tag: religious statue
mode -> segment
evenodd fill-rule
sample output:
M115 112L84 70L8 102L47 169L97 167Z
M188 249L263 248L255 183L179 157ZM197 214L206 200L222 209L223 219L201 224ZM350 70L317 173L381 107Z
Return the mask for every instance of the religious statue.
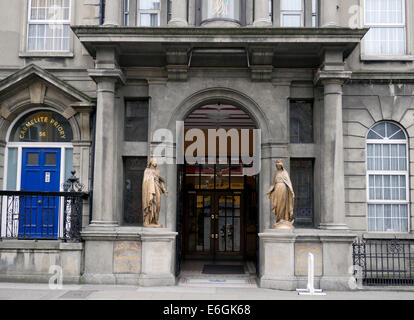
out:
M276 229L294 229L293 224L293 216L294 200L295 196L290 178L288 172L284 169L282 160L276 160L275 162L277 170L274 177L273 183L267 194L270 200L272 206L272 210L275 214L276 218L276 222L273 228Z
M165 183L164 179L160 176L160 172L157 168L157 163L155 158L152 158L144 172L144 175L142 189L142 197L143 219L143 226L149 228L162 228L163 226L158 222L161 202L161 193L164 193L167 197L168 193L165 187Z
M227 16L228 6L228 0L214 0L214 16L224 17Z

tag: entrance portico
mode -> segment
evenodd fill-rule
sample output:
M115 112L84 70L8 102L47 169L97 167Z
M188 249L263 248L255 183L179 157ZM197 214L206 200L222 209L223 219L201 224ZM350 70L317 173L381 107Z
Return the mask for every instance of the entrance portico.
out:
M86 280L94 282L133 282L147 278L150 271L152 278L146 285L173 283L183 252L182 243L191 246L189 223L183 229L179 217L183 203L187 203L181 188L183 176L177 175L175 136L168 143L167 160L175 164L160 164L160 169L167 182L168 198L162 200L159 222L166 227L156 232L137 226L127 226L122 223L122 209L125 205L121 196L124 175L123 160L129 157L151 157L163 140L153 138L157 129L167 129L175 135L177 121L184 121L193 110L211 102L229 103L239 106L250 115L261 131L259 183L257 187L257 233L261 240L259 262L262 285L277 288L279 284L272 281L272 274L267 274L269 263L273 258L265 242L279 243L281 239L268 229L275 223L266 194L273 177L275 159L283 159L289 171L290 162L296 159L312 159L314 163L314 189L313 227L328 229L322 236L317 229L312 230L311 236L296 236L287 241L293 249L285 259L295 258L296 238L305 239L304 251L309 250L306 239L322 244L324 254L343 243L345 252L354 236L346 231L344 220L343 174L341 100L341 84L351 75L345 70L344 60L360 41L366 30L336 29L267 29L171 28L167 29L135 28L73 27L74 31L90 54L96 58L96 68L89 73L98 81L96 147L98 151L96 163L99 174L104 176L94 195L94 202L101 203L93 209L92 224L83 232L86 243ZM289 103L291 99L313 100L315 135L314 141L308 145L298 145L289 141ZM148 140L127 142L123 132L126 101L148 99ZM115 271L114 263L120 257L117 249L121 242L136 246L140 257L135 269L127 266L123 272ZM280 264L291 272L289 288L299 279L292 264ZM213 207L220 211L220 195L203 195L203 200L217 198ZM92 250L96 253L103 251L99 268L95 265ZM344 279L347 272L342 269L337 275L334 267L330 276ZM237 201L234 194L222 196L232 197L232 209ZM158 244L144 245L149 238ZM336 265L345 261L328 261ZM106 115L99 120L99 111ZM162 249L156 250L161 241ZM213 241L209 247L218 245ZM305 232L298 229L295 234Z

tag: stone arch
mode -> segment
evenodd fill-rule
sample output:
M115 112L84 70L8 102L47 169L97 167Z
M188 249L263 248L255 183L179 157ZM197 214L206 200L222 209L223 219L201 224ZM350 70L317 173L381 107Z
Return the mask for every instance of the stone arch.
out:
M268 141L270 138L270 133L269 122L266 116L256 102L246 95L233 89L216 87L218 88L211 88L199 91L193 94L180 103L177 107L176 106L168 123L168 128L173 131L175 130L175 121L184 121L188 115L201 106L208 103L219 101L228 103L238 107L247 113L255 123L258 129L261 129L262 135L262 143Z

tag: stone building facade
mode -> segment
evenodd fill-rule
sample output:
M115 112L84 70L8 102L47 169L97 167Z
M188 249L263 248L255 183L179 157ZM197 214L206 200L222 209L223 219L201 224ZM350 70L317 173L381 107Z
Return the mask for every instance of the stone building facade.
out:
M0 15L4 22L1 33L0 94L0 176L4 191L24 190L32 153L45 154L52 149L58 150L60 176L55 179L58 192L73 168L89 195L83 206L81 243L61 242L61 229L49 240L20 239L7 236L6 211L3 207L0 249L0 280L48 281L51 264L61 266L65 282L137 284L142 285L175 285L180 273L180 263L188 259L249 260L256 262L259 286L293 290L306 282L306 267L302 261L308 252L315 253L317 285L327 289L348 289L352 259L352 243L358 237L368 239L412 239L413 212L414 114L414 4L407 0L296 0L229 0L225 1L185 0L160 1L120 0L27 0L23 1L0 1ZM249 177L241 173L244 165L177 163L178 147L190 129L260 129L260 140L256 139L261 171ZM292 232L273 231L274 218L266 193L272 183L275 159L282 159L291 175L296 195L296 229ZM140 184L149 158L156 154L163 145L167 162L159 165L169 193L162 201L160 217L161 229L142 228ZM69 137L65 140L57 125L46 133L37 122L40 117L58 119ZM32 139L25 139L26 129Z

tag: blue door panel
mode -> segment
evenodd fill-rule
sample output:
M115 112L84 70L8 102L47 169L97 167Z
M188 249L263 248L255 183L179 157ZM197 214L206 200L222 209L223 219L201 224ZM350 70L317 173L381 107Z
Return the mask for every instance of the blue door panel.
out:
M43 191L58 192L60 179L60 164L61 154L60 149L38 148L23 148L22 153L21 190L28 191ZM54 239L58 237L59 197L26 196L20 198L20 210L19 237L24 238L38 238Z

